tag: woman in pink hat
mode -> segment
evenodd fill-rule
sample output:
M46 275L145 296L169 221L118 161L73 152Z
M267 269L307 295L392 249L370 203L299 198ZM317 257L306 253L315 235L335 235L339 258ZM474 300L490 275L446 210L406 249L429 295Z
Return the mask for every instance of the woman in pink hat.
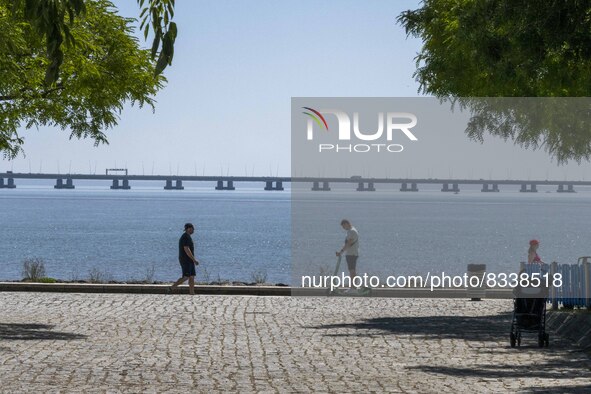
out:
M542 264L543 262L537 253L537 250L539 246L539 241L535 239L531 239L529 243L528 258L528 263L535 263Z

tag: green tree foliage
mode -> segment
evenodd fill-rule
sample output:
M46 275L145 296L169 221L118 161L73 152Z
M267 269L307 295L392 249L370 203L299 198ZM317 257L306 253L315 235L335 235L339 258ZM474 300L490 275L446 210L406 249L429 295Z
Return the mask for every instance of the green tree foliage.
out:
M50 125L69 130L71 138L91 138L98 144L108 142L103 131L117 124L118 116L125 102L153 107L155 94L161 89L165 80L156 70L157 61L153 57L153 51L142 49L134 35L133 20L120 17L111 2L106 0L43 0L59 7L48 13L17 6L20 1L0 0L0 151L5 157L14 158L22 149L23 139L19 132L19 128ZM63 36L60 45L51 44L53 34L60 29ZM27 5L41 2L41 0L26 0ZM55 52L56 45L61 52ZM60 59L56 64L55 55Z
M138 4L142 7L140 28L143 29L144 36L147 40L150 30L150 26L154 36L151 53L153 59L158 58L156 64L155 73L160 74L167 66L172 64L174 52L174 45L177 34L177 26L172 20L174 13L175 0L137 0Z
M544 97L540 98L525 97L521 98L458 98L459 105L472 113L466 129L467 136L476 141L483 142L485 133L498 136L507 139L511 138L518 144L526 148L538 149L543 148L553 156L558 163L566 163L569 159L579 162L583 159L589 160L590 156L591 104L590 98L562 97Z
M63 60L62 44L75 45L75 40L70 31L70 27L74 22L76 18L85 13L86 7L86 2L94 0L12 0L12 11L16 13L22 9L25 21L29 22L34 32L44 38L48 57L50 61L46 71L46 83L51 84L57 81L61 64ZM151 27L154 36L151 55L153 59L158 58L155 73L159 74L172 62L174 51L174 44L177 34L176 24L172 20L174 13L175 0L135 0L142 9L140 16L141 20L140 28L144 31L144 35L147 40Z
M405 11L397 20L405 27L408 34L422 39L423 47L417 58L416 80L420 83L420 91L443 99L453 97L574 97L591 96L591 2L579 0L549 0L543 1L515 0L424 0L421 9ZM484 131L506 138L514 139L516 143L536 148L542 146L558 161L589 159L591 155L591 129L582 127L565 129L526 121L515 109L512 118L524 120L510 127L472 129L469 133L471 137L482 140ZM501 109L498 99L493 105L476 105L478 111L497 109L501 118L512 112L509 107ZM478 113L490 120L492 114Z

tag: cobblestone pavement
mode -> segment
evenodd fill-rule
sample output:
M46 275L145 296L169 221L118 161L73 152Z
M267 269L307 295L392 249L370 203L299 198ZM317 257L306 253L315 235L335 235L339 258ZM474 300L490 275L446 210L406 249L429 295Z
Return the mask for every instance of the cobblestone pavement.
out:
M480 302L446 299L291 298L285 297L33 293L0 293L0 392L393 392L558 392L591 392L591 359L554 336L549 349L538 349L535 335L525 336L520 350L508 347L511 300L488 300Z

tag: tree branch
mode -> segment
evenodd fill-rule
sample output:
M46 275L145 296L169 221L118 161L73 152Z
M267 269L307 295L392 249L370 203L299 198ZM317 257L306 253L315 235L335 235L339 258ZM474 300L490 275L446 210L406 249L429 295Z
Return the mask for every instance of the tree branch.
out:
M27 98L45 98L55 91L63 90L65 88L62 83L58 83L56 87L42 91L37 93L37 96L33 95ZM0 96L0 101L9 101L18 99L22 98L26 98L26 97L22 94L29 90L34 90L29 88L21 89L19 94L15 94Z

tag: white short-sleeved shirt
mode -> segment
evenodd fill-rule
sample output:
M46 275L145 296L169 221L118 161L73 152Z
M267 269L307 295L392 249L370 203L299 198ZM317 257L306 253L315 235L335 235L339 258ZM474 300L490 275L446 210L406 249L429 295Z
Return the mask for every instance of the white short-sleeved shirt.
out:
M352 227L351 229L347 231L346 242L353 243L350 247L346 249L345 254L347 255L354 256L358 256L359 254L359 237L358 232L355 227Z

